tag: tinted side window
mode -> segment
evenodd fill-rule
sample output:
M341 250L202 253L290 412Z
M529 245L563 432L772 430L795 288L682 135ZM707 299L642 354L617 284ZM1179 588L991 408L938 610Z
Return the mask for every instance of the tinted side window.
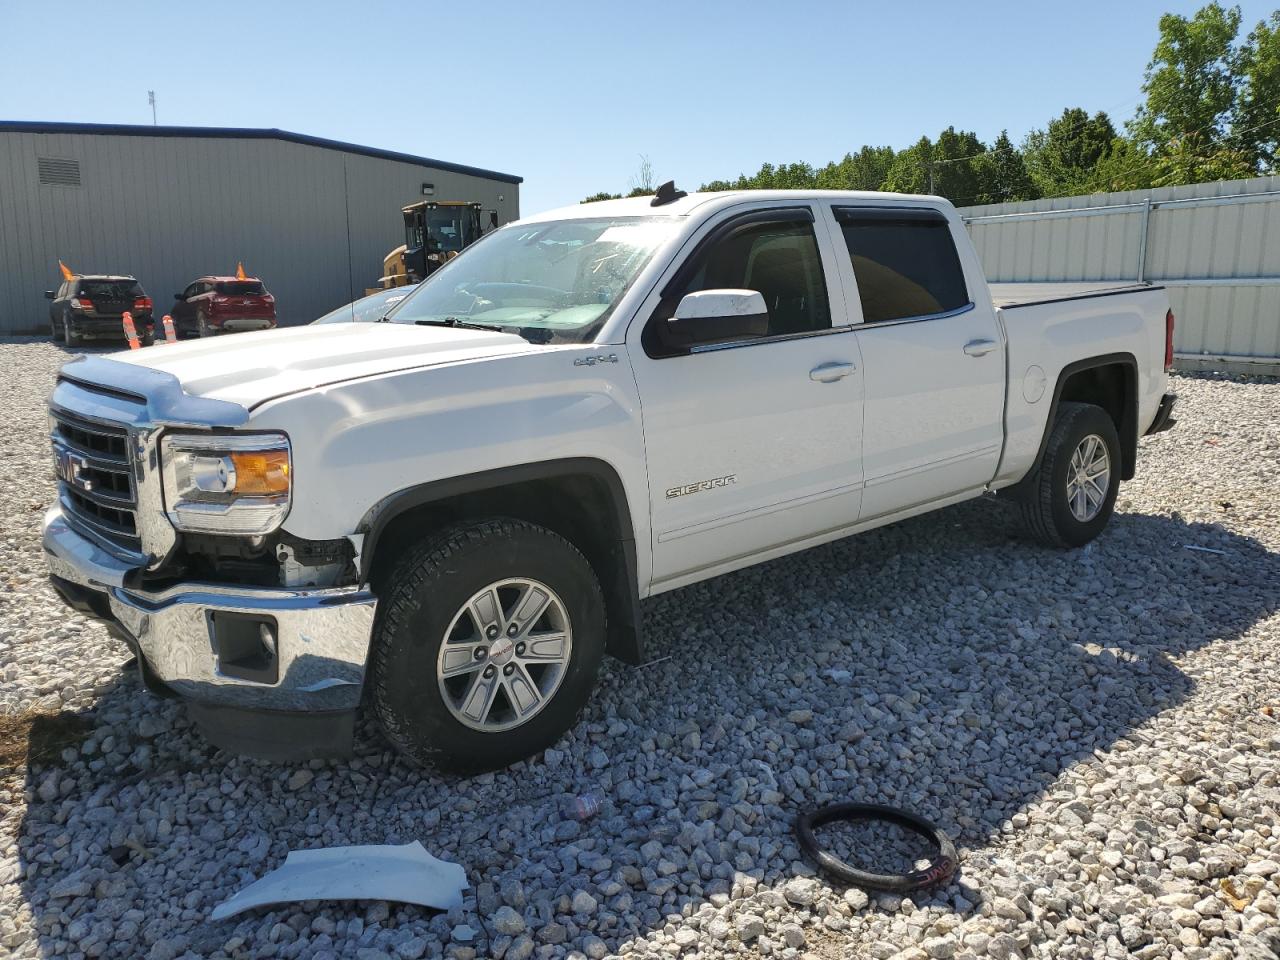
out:
M697 254L697 261L688 280L669 292L659 313L662 320L672 316L681 298L689 293L712 289L747 289L762 293L769 315L768 337L830 328L831 318L825 280L812 224L807 222L754 222L731 231Z
M934 211L914 210L862 210L836 210L852 263L865 321L876 322L936 314L960 308L969 303L963 272L946 218Z

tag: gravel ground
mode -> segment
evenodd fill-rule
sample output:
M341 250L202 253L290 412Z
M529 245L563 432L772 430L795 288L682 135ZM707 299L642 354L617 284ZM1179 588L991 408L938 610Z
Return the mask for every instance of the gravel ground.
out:
M226 756L207 747L175 705L146 696L104 630L63 609L46 584L37 526L52 492L42 404L65 351L44 343L0 344L0 395L6 415L1 455L0 715L7 730L0 805L0 951L16 957L561 957L1031 957L1273 957L1280 948L1280 616L1280 383L1179 377L1181 423L1173 432L1143 441L1138 478L1122 488L1118 516L1089 550L1061 553L1020 542L1004 504L975 502L654 599L644 610L656 662L638 670L610 663L586 716L554 751L503 773L460 779L420 772L397 760L367 727L352 760L282 767ZM473 885L464 908L450 915L382 903L307 903L210 923L211 907L301 847L413 841L464 866ZM948 885L910 900L841 889L813 876L790 832L797 810L837 798L904 805L932 818L956 837L962 868ZM582 823L560 817L564 800L587 791L601 796L601 813ZM913 857L890 842L879 852L865 833L844 840L870 857Z

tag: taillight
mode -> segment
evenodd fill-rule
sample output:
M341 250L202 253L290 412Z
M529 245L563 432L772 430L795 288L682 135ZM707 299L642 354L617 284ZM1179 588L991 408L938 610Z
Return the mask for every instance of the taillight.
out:
M80 310L93 310L93 304L91 300L83 297L76 297L71 299L70 303L73 309Z
M263 301L268 304L274 304L275 300L274 296L269 293L264 293L262 296Z
M1174 362L1174 349L1173 342L1175 323L1175 316L1171 309L1167 311L1166 318L1165 357L1165 371L1168 372L1172 371Z
M153 306L152 299L149 297L143 296L135 298L134 304L133 306L135 311L151 311Z

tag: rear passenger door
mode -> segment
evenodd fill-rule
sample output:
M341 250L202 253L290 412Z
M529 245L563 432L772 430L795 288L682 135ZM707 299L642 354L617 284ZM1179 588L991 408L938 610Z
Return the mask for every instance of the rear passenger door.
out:
M832 205L828 211L848 257L842 263L851 311L864 367L863 492L861 519L868 520L982 488L995 475L1003 441L1004 343L993 308L982 287L978 303L969 291L954 232L964 230L934 207Z

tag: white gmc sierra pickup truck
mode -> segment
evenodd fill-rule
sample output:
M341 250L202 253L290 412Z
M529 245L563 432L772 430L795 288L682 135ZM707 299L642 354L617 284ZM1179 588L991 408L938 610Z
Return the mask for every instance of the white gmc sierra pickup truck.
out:
M654 197L592 203L528 218L495 231L437 272L377 322L300 327L68 361L49 400L59 494L43 525L52 582L71 607L99 618L131 649L150 689L184 699L208 738L227 748L280 759L333 754L349 747L356 708L368 703L391 741L412 759L469 769L499 767L547 747L569 727L589 696L603 653L642 663L641 598L990 492L1015 501L1031 537L1060 548L1084 545L1107 525L1121 480L1133 477L1139 437L1172 425L1167 385L1173 318L1160 287L992 294L957 213L941 198L841 192L745 192L686 195L665 184Z

